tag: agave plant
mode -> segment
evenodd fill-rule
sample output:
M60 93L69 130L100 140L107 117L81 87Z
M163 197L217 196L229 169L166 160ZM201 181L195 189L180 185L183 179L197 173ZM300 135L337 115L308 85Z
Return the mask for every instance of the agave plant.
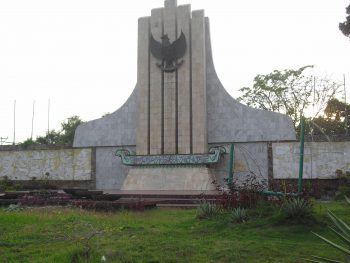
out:
M221 211L220 207L213 203L208 202L204 202L200 204L197 209L197 218L202 219L206 219L213 218L219 215Z
M312 212L312 206L310 202L302 198L297 197L299 198L295 198L287 199L284 204L283 209L283 210L286 216L286 218L293 219L298 219L307 218L311 216Z
M233 209L232 210L230 217L231 217L231 221L237 223L242 223L246 221L248 217L246 210L243 208L238 207Z
M335 215L330 211L328 211L328 215L332 222L334 226L329 228L342 240L345 245L340 245L316 233L312 232L314 234L319 238L325 242L343 253L345 261L341 261L332 259L324 258L325 257L312 256L312 259L306 259L306 261L318 263L350 263L350 226L348 225L342 220ZM348 204L350 204L350 199L346 195L345 198Z

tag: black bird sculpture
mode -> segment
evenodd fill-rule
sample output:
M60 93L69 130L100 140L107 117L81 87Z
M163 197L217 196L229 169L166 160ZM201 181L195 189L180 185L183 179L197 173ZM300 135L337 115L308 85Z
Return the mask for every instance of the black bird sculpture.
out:
M160 60L163 60L161 64L157 63L158 67L165 72L173 72L183 63L182 59L179 63L177 60L183 57L186 51L186 40L185 36L181 30L181 34L178 39L171 43L167 34L166 34L161 37L162 41L161 43L155 40L151 33L150 40L150 50L154 57Z

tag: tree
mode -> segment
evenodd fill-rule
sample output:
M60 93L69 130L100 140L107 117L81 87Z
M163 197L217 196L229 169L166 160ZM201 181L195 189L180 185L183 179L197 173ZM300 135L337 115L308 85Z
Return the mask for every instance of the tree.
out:
M36 144L50 145L54 144L52 145L62 144L61 139L61 133L58 131L52 130L48 132L47 132L45 136L38 136L35 141Z
M316 118L307 120L310 125L307 126L307 133L309 133L310 128L313 127L313 135L320 135L324 134L329 135L335 135L346 134L347 130L350 130L350 126L348 121L344 120L349 119L350 109L350 104L346 104L334 98L334 99L329 100L325 109L323 115Z
M76 128L81 124L83 123L79 116L71 116L73 117L69 117L65 123L64 121L61 125L62 129L61 134L61 143L63 144L67 144L72 145L73 143L75 132Z
M339 23L339 28L342 33L347 37L350 37L350 4L346 9L346 14L348 14L347 18L346 16L346 21L342 22L344 23Z
M26 147L30 145L40 144L45 145L72 145L73 143L76 127L82 123L83 123L79 116L72 116L62 123L61 124L62 130L60 131L51 130L44 136L38 136L35 141L30 138L29 138L20 144L25 147Z
M341 85L327 78L317 79L317 82L312 76L304 74L306 70L311 68L314 66L305 66L296 70L290 69L280 71L275 69L272 73L265 75L257 75L254 79L253 87L244 87L239 90L242 94L238 99L248 105L256 108L278 112L286 114L292 118L295 128L296 128L300 120L300 113L305 111L308 108L313 105L316 112L315 117L325 108L327 101L334 97L338 92Z

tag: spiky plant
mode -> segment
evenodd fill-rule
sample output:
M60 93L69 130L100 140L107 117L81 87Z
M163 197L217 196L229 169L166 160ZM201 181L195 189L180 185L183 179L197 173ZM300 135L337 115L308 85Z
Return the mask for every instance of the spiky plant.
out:
M230 215L231 221L235 223L241 223L245 222L248 218L248 216L246 210L246 209L238 207L239 208L236 208L232 209L232 211Z
M342 240L344 244L340 245L316 233L312 232L312 233L325 242L339 251L343 253L344 257L344 261L335 260L317 256L312 256L312 259L305 259L306 261L318 263L350 263L350 226L330 211L328 211L328 215L333 224L333 226L329 228L338 236L340 240ZM350 203L350 199L346 195L345 197L346 201L349 205Z
M312 214L312 206L310 202L309 201L299 197L288 199L284 202L283 210L287 219L302 219L309 218Z
M208 202L204 202L200 204L197 209L197 218L202 219L208 219L213 218L219 215L221 211L221 208L215 204L213 203Z

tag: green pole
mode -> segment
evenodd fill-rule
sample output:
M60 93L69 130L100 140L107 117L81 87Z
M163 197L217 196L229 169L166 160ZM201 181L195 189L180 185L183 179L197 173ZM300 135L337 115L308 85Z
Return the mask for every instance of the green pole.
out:
M230 147L230 153L229 166L228 183L230 185L232 185L233 179L233 168L234 152L234 144L231 144Z
M300 152L299 169L298 187L298 194L300 194L302 190L302 186L303 170L304 152L304 136L305 130L304 123L305 121L303 116L301 116L300 123Z

